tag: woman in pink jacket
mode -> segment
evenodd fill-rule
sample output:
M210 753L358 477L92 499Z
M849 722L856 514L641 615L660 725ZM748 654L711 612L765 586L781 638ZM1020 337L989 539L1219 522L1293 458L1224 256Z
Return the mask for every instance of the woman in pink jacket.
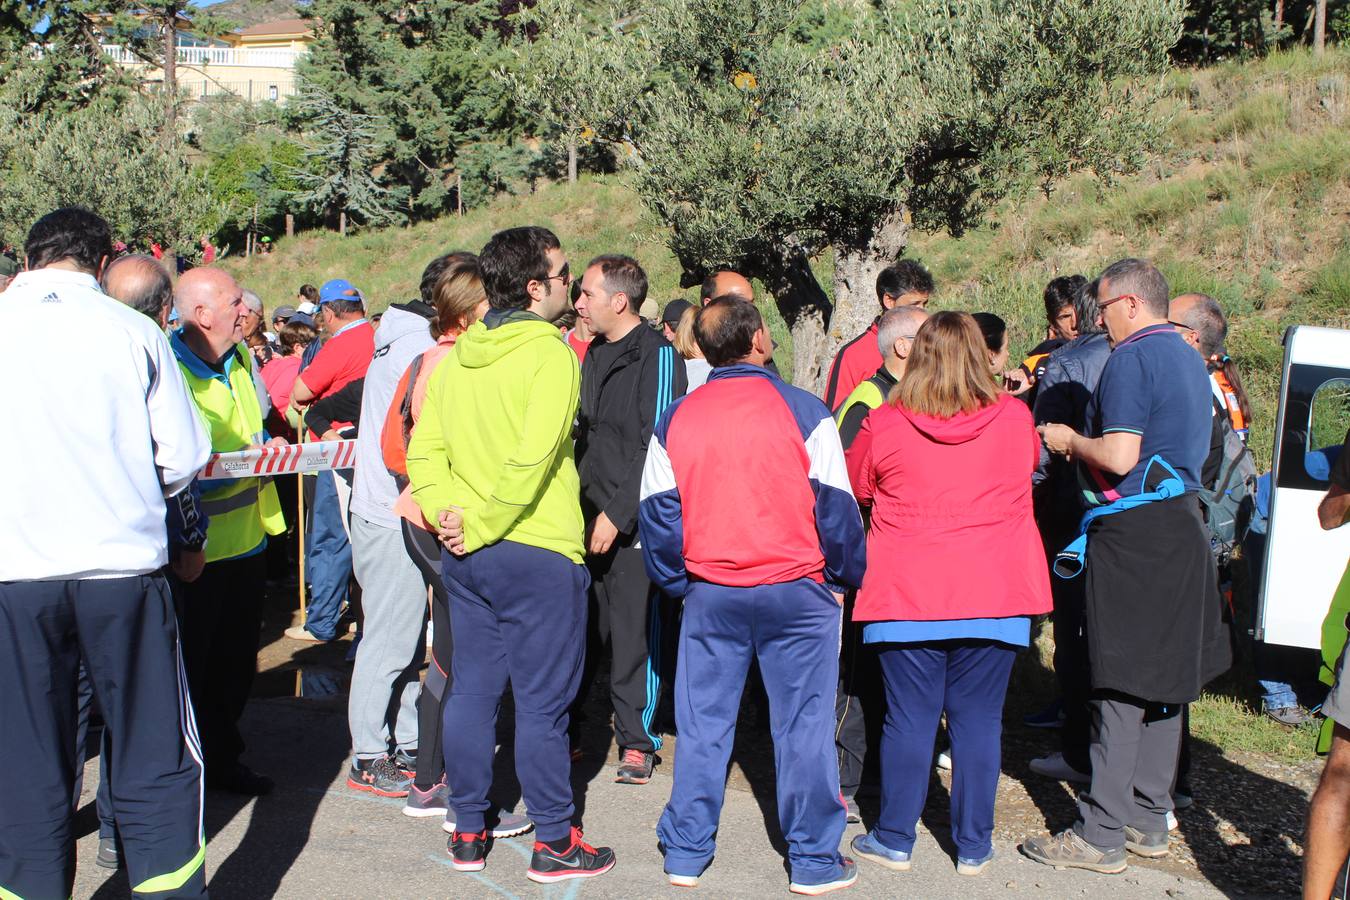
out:
M1039 441L1028 408L995 384L981 331L968 313L939 312L918 330L906 372L886 403L870 413L848 453L849 471L859 504L871 509L866 573L853 616L864 625L864 642L877 645L889 705L882 737L882 807L876 827L851 844L859 856L896 870L909 869L916 824L925 803L939 718L946 713L952 760L951 819L959 873L977 875L991 861L995 797L1001 761L1001 716L1015 651L1030 642L1030 617L1051 609L1045 557L1032 514L1030 477L1039 457Z

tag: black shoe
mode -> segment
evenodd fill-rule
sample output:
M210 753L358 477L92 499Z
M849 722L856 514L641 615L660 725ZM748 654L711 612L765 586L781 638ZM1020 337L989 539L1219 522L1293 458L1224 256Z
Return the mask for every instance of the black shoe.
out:
M569 879L597 876L609 871L615 865L615 856L612 849L606 847L594 848L583 842L581 830L573 826L571 830L571 845L564 853L558 853L542 842L535 843L530 867L526 875L532 881L545 884Z
M487 831L476 833L453 832L447 846L447 851L452 860L452 867L459 871L471 872L484 870L487 841Z
M115 838L100 838L95 863L100 867L114 870L120 868L120 855Z
M221 772L213 773L209 766L207 767L206 784L208 788L246 796L264 796L271 793L274 787L273 779L255 772L241 764L235 764L233 768L228 768Z
M615 779L616 783L641 785L650 782L655 762L655 754L637 749L629 748L622 751L620 765L617 770Z

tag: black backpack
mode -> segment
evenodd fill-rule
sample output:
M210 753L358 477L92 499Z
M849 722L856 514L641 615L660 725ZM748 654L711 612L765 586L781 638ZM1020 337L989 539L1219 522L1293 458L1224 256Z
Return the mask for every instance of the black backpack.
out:
M1223 456L1214 487L1200 489L1199 496L1204 508L1210 534L1211 548L1217 563L1222 566L1228 564L1243 541L1249 529L1255 507L1256 484L1258 473L1252 453L1235 429L1225 411L1217 415L1223 434Z

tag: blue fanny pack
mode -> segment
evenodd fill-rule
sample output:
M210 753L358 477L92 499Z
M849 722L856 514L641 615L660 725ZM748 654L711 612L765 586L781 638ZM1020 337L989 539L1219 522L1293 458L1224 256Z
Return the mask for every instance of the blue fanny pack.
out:
M1109 504L1090 509L1084 515L1080 523L1078 536L1063 550L1058 553L1052 565L1052 571L1061 579L1071 579L1079 575L1085 567L1089 525L1096 519L1151 503L1178 497L1186 492L1186 487L1181 477L1174 468L1159 456L1155 455L1150 458L1143 475L1143 484L1148 483L1150 473L1156 464L1168 474L1152 491L1146 491L1130 497L1121 497Z

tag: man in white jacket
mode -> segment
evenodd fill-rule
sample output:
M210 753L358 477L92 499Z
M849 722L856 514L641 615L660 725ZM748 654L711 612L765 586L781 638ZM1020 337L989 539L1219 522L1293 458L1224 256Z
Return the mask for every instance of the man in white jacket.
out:
M165 499L185 490L209 455L209 445L166 340L153 321L102 293L96 280L113 253L108 223L87 210L72 208L53 211L33 225L25 244L26 266L3 296L9 328L0 335L0 382L10 386L3 409L11 431L0 444L5 499L0 514L0 703L0 763L24 774L8 782L0 808L0 896L71 896L74 872L72 823L77 679L82 655L111 736L112 803L121 833L130 884L135 895L206 897L200 751L178 651L177 623L163 568L168 562Z

